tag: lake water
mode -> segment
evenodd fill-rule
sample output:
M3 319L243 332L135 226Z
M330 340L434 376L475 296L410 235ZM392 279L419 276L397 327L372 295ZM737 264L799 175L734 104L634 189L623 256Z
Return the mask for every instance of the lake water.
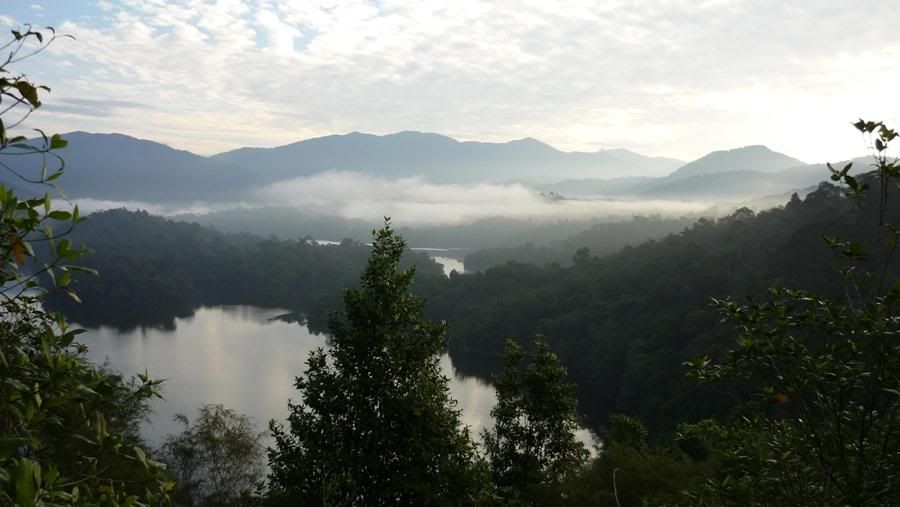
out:
M283 420L287 415L288 398L300 399L293 385L294 378L303 372L309 351L326 346L326 336L312 334L305 326L273 319L284 311L245 306L200 307L192 317L175 319L175 330L146 329L122 332L106 327L91 330L79 337L89 348L89 355L97 362L108 361L111 366L127 375L149 370L151 377L168 379L164 384L165 401L157 400L152 405L154 412L150 422L143 426L144 436L153 444L159 443L164 436L179 429L172 419L176 413L193 414L197 406L204 403L220 403L239 412L252 416L261 429L265 429L269 419ZM465 422L477 435L490 419L490 410L496 402L494 388L476 377L464 377L455 373L448 355L441 357L441 366L450 380L451 395L458 401Z
M463 261L453 258L440 255L436 255L433 253L429 253L433 260L442 266L445 275L449 276L452 271L456 271L459 275L464 273L464 265Z
M455 248L438 248L412 247L411 251L425 252L436 262L442 266L445 275L449 276L452 271L456 271L459 275L464 273L464 263L462 259L466 252L470 251L469 249ZM317 244L322 245L339 245L340 241L318 239L313 241Z
M165 436L181 429L173 420L174 414L183 413L192 418L198 406L207 403L218 403L252 417L261 431L267 429L269 419L283 421L288 414L287 401L292 398L299 401L299 393L293 388L294 378L304 371L309 352L318 347L327 347L326 336L311 333L305 326L276 319L284 311L246 306L199 307L192 317L175 319L174 330L147 328L124 332L108 327L90 329L79 337L88 347L90 357L98 363L108 362L111 367L127 375L148 371L152 378L167 379L163 386L165 400L152 401L153 414L142 428L143 435L152 445L159 445ZM480 378L458 374L448 355L443 355L440 363L445 375L450 379L450 393L462 411L462 419L475 436L491 424L490 411L496 403L495 389ZM583 429L578 437L590 446L594 442L590 433Z

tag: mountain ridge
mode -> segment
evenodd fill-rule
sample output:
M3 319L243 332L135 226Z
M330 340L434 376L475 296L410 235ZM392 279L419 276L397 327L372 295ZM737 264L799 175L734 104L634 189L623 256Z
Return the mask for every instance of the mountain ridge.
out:
M382 176L395 177L423 175L438 183L460 183L476 181L498 182L511 180L532 181L561 179L570 176L637 174L662 176L684 163L680 160L663 157L649 157L623 149L601 150L595 152L563 151L531 137L502 142L462 141L440 134L412 130L383 135L355 132L318 137L269 148L240 148L211 156L215 160L227 161L262 171L286 176L285 167L293 166L294 177L329 170L359 170L364 166Z
M458 183L462 184L519 182L571 196L597 194L619 197L686 199L713 196L718 181L729 186L729 197L746 198L779 192L825 179L828 174L806 170L808 176L796 177L785 173L782 167L800 161L758 145L714 152L688 163L662 157L649 157L621 148L584 152L564 152L531 137L499 143L457 140L441 134L407 131L382 136L357 132L319 137L273 148L241 148L213 156L199 155L164 144L120 133L93 133L77 130L63 135L71 143L59 153L66 159L67 171L79 177L59 181L71 197L116 201L175 202L253 200L256 190L279 182L331 170L354 171L390 180L407 176L421 176L434 183ZM542 175L547 184L535 183L534 175ZM652 176L643 173L663 170L666 175ZM812 165L796 165L798 173ZM12 177L0 174L0 181Z
M762 145L750 145L724 150L716 150L685 164L669 175L667 179L680 179L699 175L748 170L763 172L774 172L807 164L800 160L772 150Z

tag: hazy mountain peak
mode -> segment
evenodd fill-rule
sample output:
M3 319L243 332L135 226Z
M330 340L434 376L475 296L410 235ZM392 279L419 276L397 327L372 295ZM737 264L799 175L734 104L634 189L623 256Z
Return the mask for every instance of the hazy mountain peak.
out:
M550 151L558 153L562 153L561 151L550 145L532 137L526 137L519 139L513 140L503 143L510 146L519 147L530 150L541 150Z
M163 143L135 137L127 134L117 133L98 133L83 131L73 131L60 135L69 142L69 146L61 151L61 155L66 156L66 149L72 150L75 144L82 143L97 149L106 146L117 149L121 149L125 147L131 147L130 149L150 150L159 153L176 153L188 157L205 158L185 150L178 149Z
M545 146L549 146L549 145L535 138L529 136L523 138L510 141L509 143L532 144L542 145Z
M649 157L626 151L578 152L564 152L532 137L503 142L458 141L450 137L430 132L403 131L384 135L377 135L354 132L344 135L315 138L279 147L264 149L240 149L216 155L214 159L228 161L266 175L266 179L286 179L329 170L361 172L383 177L423 176L432 181L457 183L519 181L546 182L574 178L644 175L664 175L684 163L673 159Z
M711 174L724 172L743 171L775 172L805 164L804 162L784 154L774 151L763 145L750 145L732 149L714 151L683 166L671 174L669 178L678 179L691 177L703 174Z
M451 137L432 132L408 130L398 132L387 134L380 136L376 136L374 137L396 138L419 139L426 138L448 140L446 141L459 142Z

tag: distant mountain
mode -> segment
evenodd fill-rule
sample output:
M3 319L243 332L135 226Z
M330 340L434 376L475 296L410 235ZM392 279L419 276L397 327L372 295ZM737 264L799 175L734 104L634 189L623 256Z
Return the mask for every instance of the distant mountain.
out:
M200 156L162 144L125 135L72 132L64 135L70 144L58 153L65 158L67 173L59 182L69 196L119 201L177 202L252 199L254 189L281 181L329 170L353 171L389 178L421 175L431 181L441 183L464 183L526 181L551 181L569 178L629 174L665 174L682 164L679 160L657 157L647 157L622 149L593 152L563 152L532 138L503 143L462 142L437 134L406 132L382 136L357 133L316 138L276 148L244 148L210 157ZM33 175L41 169L36 156L4 161L19 171ZM4 171L0 180L23 191L28 188Z
M583 197L600 196L639 199L655 199L722 202L742 201L760 197L784 194L814 186L828 178L830 174L825 164L807 164L770 172L744 169L696 174L692 176L653 178L626 178L571 180L540 186L542 190L556 192L569 197ZM870 159L864 157L853 160L854 173L868 171ZM845 162L839 162L834 165L842 166Z
M682 165L680 160L658 157L648 157L622 149L587 152L563 152L530 137L505 143L463 142L437 134L406 131L382 136L354 132L344 135L334 135L311 139L275 148L244 148L216 155L212 159L240 165L269 180L280 180L330 170L354 171L391 178L420 175L439 183L501 182L509 181L550 182L570 178L663 175Z
M156 202L218 200L237 197L244 188L254 184L254 174L229 163L200 156L165 145L120 134L97 134L82 132L71 132L63 136L70 144L57 153L65 159L65 174L58 182L68 196L123 201L134 200ZM15 165L16 170L32 175L39 174L41 162L35 157L19 157L14 161L9 157L3 162ZM14 178L4 172L0 176L0 180L18 185Z
M711 153L686 165L674 159L647 157L622 149L593 152L564 152L531 138L503 143L461 142L438 134L407 132L381 136L358 133L317 138L275 148L243 148L207 158L158 143L119 134L98 134L74 132L64 135L70 144L58 153L66 159L66 175L58 182L70 197L117 201L142 201L151 203L230 202L255 202L257 188L326 170L355 171L390 179L418 175L437 183L519 182L546 183L537 188L571 197L603 196L617 198L736 201L767 195L774 195L815 184L829 176L826 168L807 164L759 145ZM4 157L4 162L18 171L34 175L40 168L36 157ZM0 180L24 192L29 190L6 171L1 171Z
M811 185L827 178L828 173L823 166L809 166L794 158L771 150L764 146L755 145L728 150L715 151L682 166L668 175L660 178L623 178L568 180L542 186L543 190L552 191L571 196L607 196L699 200L721 200L742 199L779 193L795 188Z
M805 163L797 159L771 150L765 146L754 145L728 150L714 151L679 168L667 177L670 179L683 179L705 174L739 171L775 172L793 167L804 165Z
M829 173L825 165L805 165L774 172L767 172L752 170L739 170L724 172L700 174L673 180L668 178L658 180L636 192L637 196L662 199L723 201L739 200L781 193L806 187L828 179Z

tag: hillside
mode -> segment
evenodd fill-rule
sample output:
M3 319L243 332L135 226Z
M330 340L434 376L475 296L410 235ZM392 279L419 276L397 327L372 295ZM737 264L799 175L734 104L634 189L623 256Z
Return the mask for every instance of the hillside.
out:
M356 171L390 178L421 175L432 181L446 183L524 181L553 181L570 178L633 175L662 175L681 165L681 160L657 157L648 157L621 149L592 152L563 152L530 137L505 143L463 142L434 133L404 132L380 136L354 132L346 135L334 135L312 139L274 148L243 148L213 156L215 160L225 161L246 167L270 180L285 179L327 170Z
M745 209L717 221L701 220L685 231L602 257L581 257L569 268L511 263L468 275L438 281L427 293L431 317L452 322L450 348L463 358L472 353L489 356L499 354L507 336L526 344L536 335L546 336L564 359L582 394L581 407L597 425L611 413L634 414L653 426L668 427L675 421L724 413L729 402L692 386L685 378L681 362L705 353L712 355L733 343L733 330L721 324L717 311L709 305L710 297L764 297L769 286L782 284L830 293L840 285L833 274L834 257L821 239L822 234L846 237L872 217L856 211L835 187L826 184L803 200L795 197L783 208L755 214Z
M64 135L70 144L57 152L65 159L66 173L58 182L70 197L90 198L107 200L163 202L231 199L241 195L245 189L255 183L254 175L234 165L175 149L163 144L119 134L98 134L83 132L71 132ZM30 175L38 174L40 167L38 157L20 157L14 161L6 161L20 171ZM10 177L4 172L0 177L0 181L6 181Z
M749 170L767 173L774 172L797 166L804 165L804 162L784 154L773 151L764 146L754 145L728 150L714 151L679 168L667 177L670 179L681 179L695 176L722 172L745 171Z

